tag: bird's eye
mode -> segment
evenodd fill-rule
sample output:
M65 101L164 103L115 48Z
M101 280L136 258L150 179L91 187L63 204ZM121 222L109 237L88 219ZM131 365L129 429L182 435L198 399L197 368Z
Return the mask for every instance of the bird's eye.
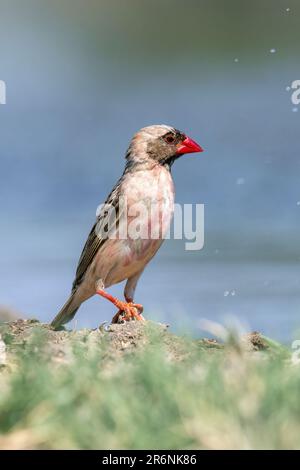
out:
M170 144L174 142L175 141L175 137L171 134L170 134L165 137L165 141Z

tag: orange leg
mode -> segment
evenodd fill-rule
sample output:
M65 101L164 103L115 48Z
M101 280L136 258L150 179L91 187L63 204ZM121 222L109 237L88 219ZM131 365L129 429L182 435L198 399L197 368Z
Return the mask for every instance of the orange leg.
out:
M143 306L140 304L133 303L132 299L126 299L126 301L121 301L104 290L98 288L96 292L98 294L105 298L114 304L119 310L114 316L111 323L118 323L121 321L129 321L134 319L139 321L144 320L143 316L141 315L143 311Z

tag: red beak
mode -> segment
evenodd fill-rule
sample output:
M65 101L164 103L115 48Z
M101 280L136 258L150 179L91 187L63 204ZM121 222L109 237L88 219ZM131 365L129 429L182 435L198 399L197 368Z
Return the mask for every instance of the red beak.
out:
M186 137L177 149L177 154L182 154L199 152L203 152L203 148L195 142L195 141L188 137Z

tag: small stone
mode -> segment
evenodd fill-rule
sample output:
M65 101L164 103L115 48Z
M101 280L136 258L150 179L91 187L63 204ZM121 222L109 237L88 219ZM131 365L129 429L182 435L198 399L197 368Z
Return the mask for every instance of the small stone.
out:
M2 338L0 333L0 366L2 365L6 365L7 361L6 350L6 346Z

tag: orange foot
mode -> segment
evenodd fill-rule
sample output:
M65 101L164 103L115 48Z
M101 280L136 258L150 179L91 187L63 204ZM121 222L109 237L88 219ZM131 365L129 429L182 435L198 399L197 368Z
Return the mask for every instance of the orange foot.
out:
M143 305L134 303L130 299L126 299L129 301L121 301L110 294L103 289L97 287L96 293L105 298L114 304L119 310L114 316L111 323L120 323L125 321L136 320L141 321L145 320L142 315L143 309Z
M143 316L142 317L143 307L141 304L137 304L132 302L125 302L117 300L116 306L120 309L119 310L114 316L112 320L112 323L121 323L125 321L129 321L134 320L143 321L145 320Z

